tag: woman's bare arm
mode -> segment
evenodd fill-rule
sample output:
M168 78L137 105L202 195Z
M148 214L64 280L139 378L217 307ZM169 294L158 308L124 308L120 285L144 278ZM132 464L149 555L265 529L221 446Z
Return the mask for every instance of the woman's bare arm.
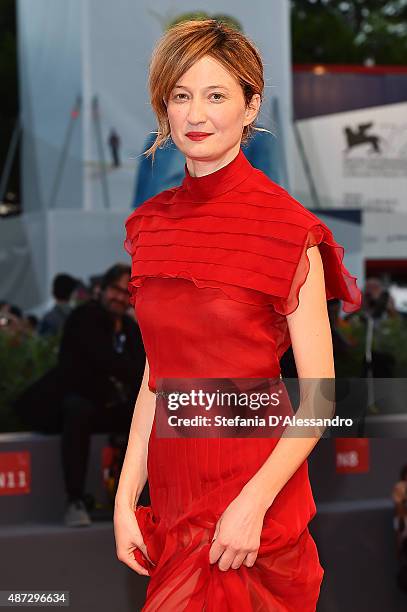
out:
M323 265L318 246L313 246L307 250L310 263L309 273L306 281L300 291L300 300L297 310L287 316L287 320L299 379L301 395L300 406L296 415L307 417L333 417L334 401L321 395L319 381L324 378L335 380L335 374L331 331L327 309ZM244 487L249 491L253 489L256 496L260 499L264 498L265 508L268 509L282 488L307 457L321 436L321 428L309 428L309 435L304 428L288 425L272 453L255 475Z
M148 444L153 422L155 410L156 396L148 387L149 373L149 364L147 358L142 381L134 409L129 435L127 447L115 500L115 507L126 507L133 510L143 489L147 479L147 462Z

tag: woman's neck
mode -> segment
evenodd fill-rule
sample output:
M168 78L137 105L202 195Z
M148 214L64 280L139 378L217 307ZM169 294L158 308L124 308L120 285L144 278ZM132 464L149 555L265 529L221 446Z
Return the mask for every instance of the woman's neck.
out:
M227 165L238 155L240 148L240 142L232 149L228 150L220 158L206 160L204 159L194 159L186 156L186 164L191 177L198 177L205 176L214 172Z

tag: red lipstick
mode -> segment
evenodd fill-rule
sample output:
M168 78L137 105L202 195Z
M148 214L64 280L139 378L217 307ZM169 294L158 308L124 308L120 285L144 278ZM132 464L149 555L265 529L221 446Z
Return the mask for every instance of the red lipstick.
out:
M204 139L210 135L212 135L210 133L200 132L189 132L185 135L192 140L197 141L203 140Z

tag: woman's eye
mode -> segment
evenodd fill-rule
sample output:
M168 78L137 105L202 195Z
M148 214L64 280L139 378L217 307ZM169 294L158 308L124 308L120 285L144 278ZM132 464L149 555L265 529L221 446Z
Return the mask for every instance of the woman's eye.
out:
M182 93L177 93L179 94L175 94L174 99L183 99L178 97L180 96L185 96L188 94ZM226 97L223 94L214 92L216 93L212 93L211 96L220 96L220 98L222 98ZM219 98L217 99L218 101L219 99Z

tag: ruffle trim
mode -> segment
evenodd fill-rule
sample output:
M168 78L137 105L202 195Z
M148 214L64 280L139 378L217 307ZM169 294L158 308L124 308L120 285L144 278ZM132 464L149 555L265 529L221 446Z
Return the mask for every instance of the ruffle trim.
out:
M310 266L307 250L315 245L319 247L324 268L326 300L337 298L343 302L343 310L348 313L358 311L362 302L362 294L357 285L357 278L349 273L343 263L345 248L336 242L330 229L314 214L292 198L286 195L264 194L262 207L253 203L259 199L255 189L248 203L237 200L233 202L199 203L185 202L179 194L176 204L172 199L170 205L159 198L146 203L132 213L126 221L125 250L132 256L132 269L129 288L131 302L135 307L137 291L148 278L181 278L191 281L199 288L211 288L219 291L228 298L251 305L271 305L278 314L286 316L298 309L299 293L307 278Z
M309 230L292 283L289 295L278 303L274 302L277 312L286 315L290 314L296 310L299 304L299 294L302 287L305 283L310 269L310 263L307 250L315 245L319 247L324 269L326 300L337 299L342 300L342 306L345 313L353 313L360 309L362 301L362 293L357 284L357 277L350 274L343 263L345 251L344 247L335 241L332 233L324 224L320 223Z
M304 216L302 212L302 222L293 214L294 223L286 218L263 220L247 219L245 225L247 233L242 233L242 218L221 219L214 216L209 223L208 218L171 218L155 215L130 216L132 223L126 223L127 233L123 248L132 256L132 274L128 285L131 303L135 307L137 290L149 278L181 278L191 281L199 288L209 288L221 291L227 298L252 305L271 305L277 313L286 316L295 311L299 304L299 293L307 278L310 266L307 250L315 245L319 247L324 269L326 299L341 299L345 313L351 313L360 309L363 295L357 284L357 277L350 274L343 263L345 248L336 242L330 229L312 213Z

